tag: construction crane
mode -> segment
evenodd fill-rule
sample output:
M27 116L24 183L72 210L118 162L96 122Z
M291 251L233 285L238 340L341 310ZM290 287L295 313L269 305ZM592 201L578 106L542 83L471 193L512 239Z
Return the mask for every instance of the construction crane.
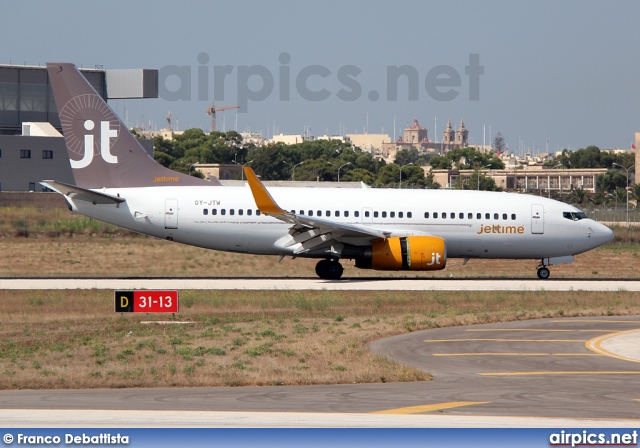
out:
M211 107L206 110L207 114L211 116L211 132L215 132L216 130L216 112L218 111L222 111L232 109L237 109L241 107L239 106L231 106L215 107L215 102L212 102L212 103Z
M172 128L171 121L172 114L169 110L167 117L166 115L167 126L167 130L170 132L172 132Z

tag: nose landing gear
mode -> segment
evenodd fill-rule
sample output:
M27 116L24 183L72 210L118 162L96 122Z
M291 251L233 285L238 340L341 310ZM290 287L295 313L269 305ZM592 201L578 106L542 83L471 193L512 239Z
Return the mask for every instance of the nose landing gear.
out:
M336 260L324 259L318 262L315 269L318 276L322 279L328 279L335 280L340 279L343 273L344 269L341 264Z

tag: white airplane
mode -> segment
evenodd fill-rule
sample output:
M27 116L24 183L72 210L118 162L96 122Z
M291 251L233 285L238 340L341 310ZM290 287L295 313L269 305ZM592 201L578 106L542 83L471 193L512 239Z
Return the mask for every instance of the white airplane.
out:
M547 266L571 262L575 255L605 244L614 237L609 228L590 219L581 211L571 205L537 196L498 192L382 189L288 188L266 188L250 168L244 167L248 183L242 187L221 186L218 180L208 181L170 170L157 163L148 155L105 102L71 63L48 63L47 67L70 159L75 186L49 179L40 183L64 196L72 211L140 233L177 242L216 250L256 254L317 258L316 274L322 279L339 279L344 271L340 259L354 259L356 267L365 269L427 271L444 269L448 258L539 259L538 277L544 279L551 275Z

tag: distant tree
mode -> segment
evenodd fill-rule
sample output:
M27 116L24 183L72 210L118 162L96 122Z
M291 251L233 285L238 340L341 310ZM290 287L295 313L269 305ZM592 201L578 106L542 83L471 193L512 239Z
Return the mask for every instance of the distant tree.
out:
M502 191L496 184L493 178L487 176L478 170L475 170L468 179L467 185L465 189L469 189L474 190L478 189L478 184L481 191Z
M614 194L616 198L618 203L627 205L626 204L626 202L627 192L625 188L616 188L616 189Z
M420 166L405 166L402 171L402 186L407 187L416 188L414 187L424 188L426 184L426 179L424 171Z
M341 181L358 182L363 182L368 185L373 185L375 178L374 174L367 170L362 168L355 168L348 171L348 172L341 176Z
M562 154L558 161L564 166L568 168L613 168L615 163L625 167L633 166L635 154L630 151L618 154L600 150L597 146L592 145L586 148L582 148L576 151L563 150Z
M426 165L431 157L432 156L426 155L420 155L418 150L414 148L408 149L403 149L397 152L395 158L394 163L401 166L411 164L418 166Z
M400 182L400 166L395 164L392 164L381 167L375 180L375 185L392 186L397 186ZM402 183L404 187L412 186L422 188L426 185L426 180L423 169L418 166L405 166L402 170Z
M637 201L637 204L640 204L640 184L636 184L631 188L630 193L630 195L633 199Z
M430 169L429 173L426 174L425 179L425 188L430 189L439 189L442 187L439 183L435 181L435 176L432 170Z
M444 156L433 156L430 160L430 166L434 169L450 169L451 167L451 160L448 158Z
M626 173L619 169L610 169L605 173L601 174L597 176L596 181L599 191L605 193L609 193L613 192L617 188L625 188L627 180L626 177Z
M581 205L586 204L589 200L587 193L582 187L577 188L573 188L567 196L566 201L572 204Z

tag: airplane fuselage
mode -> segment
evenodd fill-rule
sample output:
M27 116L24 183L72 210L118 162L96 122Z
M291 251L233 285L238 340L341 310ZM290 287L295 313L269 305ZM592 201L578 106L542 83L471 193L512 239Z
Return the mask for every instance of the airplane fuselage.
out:
M298 188L282 187L268 189L275 201L284 209L293 213L325 219L340 223L368 226L387 233L389 237L412 235L433 235L445 239L447 258L493 258L538 259L579 254L611 240L611 230L588 218L575 218L580 211L572 206L542 197L511 193L467 191L332 188ZM290 224L259 213L249 187L187 186L169 187L110 188L98 190L109 195L126 197L127 201L119 205L95 205L82 201L73 201L74 210L82 214L138 232L173 241L216 250L274 255L293 254L297 245L288 245ZM361 237L343 242L357 246L366 245L370 238ZM323 258L326 254L311 251L297 256Z

